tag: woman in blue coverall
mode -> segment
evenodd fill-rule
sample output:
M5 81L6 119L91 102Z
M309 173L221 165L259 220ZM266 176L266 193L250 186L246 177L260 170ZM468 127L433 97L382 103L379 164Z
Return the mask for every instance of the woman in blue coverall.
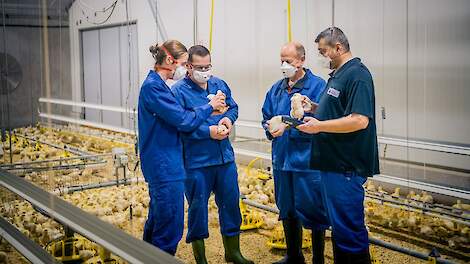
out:
M142 171L145 179L148 184L150 199L148 218L145 224L143 239L174 256L178 243L182 237L184 225L184 184L185 174L182 150L182 143L179 131L190 132L198 127L213 113L214 109L225 106L225 100L222 95L214 97L208 104L192 109L184 109L179 105L165 81L169 79L182 79L186 73L185 67L188 57L186 46L175 40L169 40L160 45L151 46L150 51L155 60L154 70L150 71L140 90L138 107L139 147Z

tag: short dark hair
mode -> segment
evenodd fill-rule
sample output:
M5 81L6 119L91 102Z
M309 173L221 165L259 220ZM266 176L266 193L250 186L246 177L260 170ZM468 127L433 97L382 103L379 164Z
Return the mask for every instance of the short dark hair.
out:
M331 27L326 29L316 36L315 43L319 43L320 40L323 39L329 44L327 45L333 46L337 43L339 43L343 46L346 51L350 51L350 47L349 42L346 36L343 32L342 30L337 27Z
M188 52L189 57L188 58L188 62L193 62L193 56L196 55L202 57L204 57L208 55L210 56L210 51L205 47L201 45L195 45L191 47Z

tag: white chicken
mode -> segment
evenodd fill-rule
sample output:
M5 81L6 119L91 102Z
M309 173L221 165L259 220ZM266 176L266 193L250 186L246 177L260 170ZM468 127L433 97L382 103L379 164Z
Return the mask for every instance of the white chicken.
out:
M295 93L291 98L291 107L290 116L297 119L301 119L303 118L305 113L304 110L302 103L303 101L303 96L299 93Z

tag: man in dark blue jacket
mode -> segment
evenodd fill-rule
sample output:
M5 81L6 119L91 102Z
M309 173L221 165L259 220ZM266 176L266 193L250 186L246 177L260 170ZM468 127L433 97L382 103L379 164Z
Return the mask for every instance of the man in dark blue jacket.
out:
M302 242L302 230L301 221L306 228L312 229L314 263L323 263L324 237L324 232L328 225L327 219L321 203L320 185L320 175L318 171L310 170L309 163L312 137L293 128L288 130L286 125L281 125L279 129L274 129L269 120L277 115L289 115L291 111L291 98L296 93L300 93L304 98L317 103L325 87L325 81L312 73L309 69L303 68L305 60L305 49L300 43L291 42L281 48L281 68L284 78L275 83L268 92L262 109L263 117L262 125L266 130L267 139L272 140L272 157L276 204L280 211L280 219L283 223L287 246L287 255L277 263L306 263L301 250Z
M187 177L185 188L186 197L189 204L188 217L188 232L186 241L192 244L194 255L197 263L208 263L205 256L204 239L208 237L208 199L214 191L216 203L219 209L220 228L222 232L226 261L236 263L252 263L240 254L239 239L241 220L239 205L239 196L237 167L235 163L233 149L228 138L233 125L238 117L238 107L231 95L230 89L224 81L212 75L212 69L210 53L204 46L197 45L189 48L188 71L187 77L173 85L172 90L181 105L188 109L197 108L207 104L211 96L223 93L226 97L226 108L220 109L199 126L195 131L183 134L184 158Z
M363 186L368 177L379 173L378 151L375 118L375 102L374 85L372 75L360 59L352 56L347 37L340 28L332 27L320 32L315 41L318 45L319 54L323 59L324 65L333 70L330 75L324 94L315 113L315 118L311 117L305 118L306 124L299 126L298 129L309 134L315 134L312 146L311 167L320 171L321 179L322 199L327 212L332 229L333 248L335 263L367 264L371 262L369 251L368 231L365 224L364 213L364 202L365 192Z

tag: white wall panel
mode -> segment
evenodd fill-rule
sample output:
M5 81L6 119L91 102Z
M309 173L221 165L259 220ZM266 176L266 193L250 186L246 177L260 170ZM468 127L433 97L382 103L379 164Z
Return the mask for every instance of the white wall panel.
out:
M100 40L99 31L86 31L82 32L82 47L83 51L82 56L83 65L87 65L83 69L83 101L90 103L101 104L101 96L100 51ZM95 122L101 122L101 110L85 109L85 119Z

